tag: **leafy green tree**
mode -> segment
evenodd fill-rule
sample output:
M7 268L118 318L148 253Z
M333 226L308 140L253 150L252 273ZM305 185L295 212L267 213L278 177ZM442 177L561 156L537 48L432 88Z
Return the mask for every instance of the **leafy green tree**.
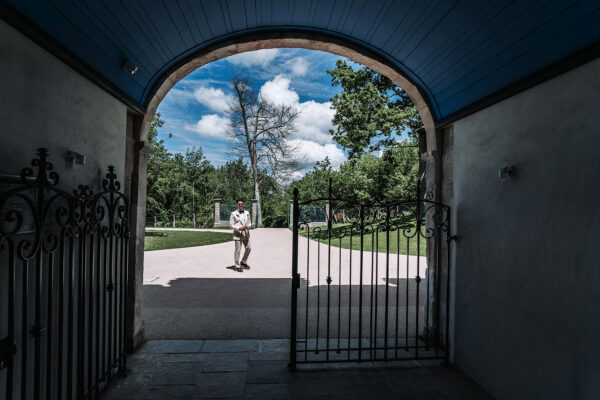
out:
M414 142L418 130L422 128L422 122L416 108L412 103L407 93L388 78L366 67L355 69L344 60L337 60L335 69L327 70L331 77L332 86L341 86L342 92L331 98L332 108L336 111L332 122L336 129L330 131L335 141L348 150L350 159L357 157L366 152L371 152L388 148L395 145L401 135L406 132Z
M329 178L333 178L336 173L332 168L331 163L327 156L323 161L318 162L314 165L312 170L307 172L301 179L291 183L287 194L291 197L294 188L298 188L301 201L328 197ZM338 187L337 183L334 187Z
M294 188L298 188L301 201L328 197L328 179L332 179L333 196L365 204L372 202L376 198L382 201L395 201L414 198L415 194L418 170L418 149L407 142L399 142L398 146L387 149L379 156L372 153L365 153L347 161L337 170L333 170L328 158L318 163L299 180L292 182L288 190L288 196L291 197Z
M147 162L147 203L146 205L148 214L154 216L161 216L166 215L166 205L171 178L168 174L165 165L168 164L172 156L167 150L164 144L164 140L158 138L158 128L164 127L164 122L161 118L160 113L156 113L151 124L149 131L149 142L154 150L148 155Z

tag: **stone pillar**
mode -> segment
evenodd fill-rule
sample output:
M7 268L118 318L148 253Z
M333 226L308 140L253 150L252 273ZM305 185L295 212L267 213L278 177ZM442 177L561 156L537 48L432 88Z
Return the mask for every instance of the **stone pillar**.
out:
M220 217L220 203L222 202L222 198L214 198L214 222L213 227L217 227L221 226Z
M328 224L330 216L330 204L329 200L325 200L325 209L326 221Z
M257 224L257 199L253 199L251 200L252 204L252 208L251 211L252 215L251 216L251 220L252 228L256 228L257 227L256 222Z
M143 271L145 227L146 214L147 154L153 150L140 134L141 118L128 113L128 122L126 156L126 171L125 190L129 192L131 202L129 211L130 227L129 254L127 304L125 320L126 340L127 352L133 352L143 344L144 340L145 330L142 310L143 306Z
M293 213L293 200L289 200L289 211L288 216L289 214L288 223L288 227L292 228L294 216Z

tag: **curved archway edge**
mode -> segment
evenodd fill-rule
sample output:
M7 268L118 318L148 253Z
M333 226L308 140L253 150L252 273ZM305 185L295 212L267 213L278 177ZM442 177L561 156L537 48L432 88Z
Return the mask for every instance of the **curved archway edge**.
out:
M146 158L148 134L154 115L160 103L172 87L180 80L198 68L211 62L230 56L255 50L275 48L301 48L324 51L348 58L390 78L407 92L420 114L424 124L427 150L432 153L443 140L438 142L432 109L425 96L418 86L385 60L362 47L327 35L296 33L256 33L221 42L191 55L163 74L150 93L145 114L135 119L132 135L136 149L132 147L127 160L132 179L131 216L134 227L130 244L129 264L134 266L129 273L129 305L127 315L127 341L129 351L133 351L143 344L145 332L142 314L143 302L144 239L146 208ZM426 167L425 182L426 190L432 192L437 197L441 183L441 167L438 150L436 156L424 158Z
M431 107L419 87L399 71L380 57L361 47L334 37L312 33L271 33L251 34L219 43L211 46L184 59L164 74L152 90L146 113L141 124L140 141L147 141L148 131L154 115L159 105L168 92L176 83L195 70L207 64L233 55L262 49L285 48L300 48L323 51L342 56L361 64L389 78L405 90L420 114L425 128L427 148L430 152L436 148L435 124Z

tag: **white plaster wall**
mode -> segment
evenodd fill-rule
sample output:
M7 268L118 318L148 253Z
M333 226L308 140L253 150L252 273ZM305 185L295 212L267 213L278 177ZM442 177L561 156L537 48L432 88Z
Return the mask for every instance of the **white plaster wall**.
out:
M600 399L600 58L457 122L454 126L454 192L453 211L457 240L455 250L454 362L498 399ZM501 180L497 177L498 169L508 165L516 166L516 177Z
M21 168L28 166L38 147L45 147L49 149L52 161L61 178L60 186L69 189L80 183L89 183L94 191L98 190L108 165L115 165L119 180L123 181L125 157L126 122L126 106L66 65L5 23L0 20L0 174L18 174ZM65 159L69 149L87 156L86 166L73 165Z

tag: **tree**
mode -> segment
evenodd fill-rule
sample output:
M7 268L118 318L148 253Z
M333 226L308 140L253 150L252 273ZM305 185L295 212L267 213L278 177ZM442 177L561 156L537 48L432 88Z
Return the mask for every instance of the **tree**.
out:
M170 188L172 186L169 182L171 181L166 164L170 163L171 155L167 150L164 144L164 140L158 138L158 129L164 125L164 121L160 118L162 114L156 113L153 118L149 131L149 141L153 150L148 156L147 161L147 212L153 216L160 216L166 213L167 199Z
M299 114L295 108L283 104L279 105L272 104L255 91L249 79L236 74L232 81L234 96L226 113L230 120L228 134L232 140L231 150L240 157L249 159L254 183L254 196L257 200L257 226L262 226L261 197L261 170L267 171L270 175L279 180L289 178L294 171L298 169L299 161L293 155L295 148L290 140L291 136L295 131L295 122Z
M417 110L412 103L407 93L388 78L366 67L355 70L344 60L337 60L335 69L327 70L332 79L332 86L341 86L342 92L331 99L332 107L335 111L333 122L336 130L330 130L334 140L349 151L349 159L357 157L364 153L389 148L395 144L403 133L407 133L414 143L420 129L423 125Z
M376 198L384 202L391 202L403 199L412 199L416 190L418 167L418 149L413 146L405 146L407 142L400 142L399 145L386 150L379 156L372 153L365 153L347 161L337 170L332 169L328 158L316 163L312 170L308 172L300 179L292 183L288 189L288 197L292 196L293 189L298 188L301 200L306 201L311 199L324 198L328 197L328 180L332 179L333 196L364 204L370 203Z
M337 175L331 166L331 162L327 156L323 161L316 162L312 170L308 171L302 178L292 183L289 188L289 197L291 197L294 188L298 188L301 200L306 201L319 198L325 198L328 196L329 178L333 178ZM333 186L337 188L338 184Z

